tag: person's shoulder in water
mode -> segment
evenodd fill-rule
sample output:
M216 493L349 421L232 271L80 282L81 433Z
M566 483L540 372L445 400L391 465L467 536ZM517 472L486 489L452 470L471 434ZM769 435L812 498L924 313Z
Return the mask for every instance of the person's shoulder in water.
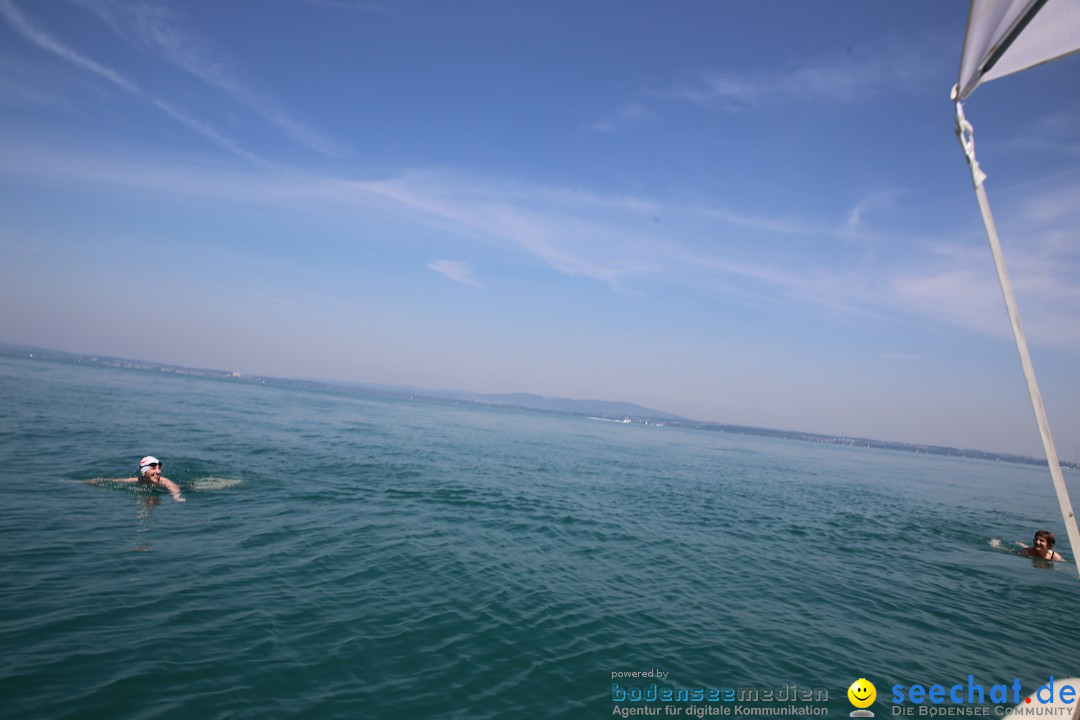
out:
M176 502L186 502L181 493L179 486L169 479L161 475L162 463L156 458L152 456L144 456L139 463L139 472L136 477L118 479L122 482L139 483L152 488L160 488L168 491Z
M1021 557L1028 557L1050 561L1064 561L1064 557L1053 549L1056 544L1056 540L1054 536L1050 531L1044 530L1040 530L1035 533L1031 547L1026 547L1018 552Z

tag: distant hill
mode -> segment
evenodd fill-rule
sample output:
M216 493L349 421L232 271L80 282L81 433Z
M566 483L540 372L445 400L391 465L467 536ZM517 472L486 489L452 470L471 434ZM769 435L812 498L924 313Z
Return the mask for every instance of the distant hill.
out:
M516 407L549 412L622 419L627 418L690 421L680 416L626 402L551 398L525 393L503 394L485 394L454 390L393 386L365 383L332 382L316 380L278 378L248 375L222 370L195 368L109 356L80 354L29 346L0 343L0 354L25 357L32 356L37 358L79 364L95 364L105 366L251 382L292 387L351 388L395 395L409 395L492 406Z
M877 440L866 438L836 436L698 421L629 403L612 401L551 398L525 393L503 394L487 394L359 383L333 382L248 375L221 370L201 369L113 357L71 353L27 346L0 343L0 355L39 359L78 364L90 364L134 370L203 377L232 382L253 383L281 387L314 389L331 392L350 392L421 397L437 401L460 402L487 406L510 407L528 410L654 424L659 421L671 426L707 431L752 435L782 439L992 460L1047 466L1047 460L1015 455L947 447ZM1080 463L1062 461L1061 467L1080 470Z
M686 420L686 418L630 403L612 401L553 398L524 393L502 394L483 394L448 391L429 391L424 392L427 396L459 400L484 405L519 407L551 412L610 418L642 418L665 420Z

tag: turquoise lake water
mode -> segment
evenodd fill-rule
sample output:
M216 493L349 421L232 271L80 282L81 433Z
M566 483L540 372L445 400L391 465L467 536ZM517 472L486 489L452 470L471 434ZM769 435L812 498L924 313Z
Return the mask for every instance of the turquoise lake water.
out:
M606 718L622 707L646 707L614 700L626 688L803 688L827 690L828 701L809 703L835 718L849 715L848 685L862 677L877 685L876 717L889 717L892 685L1020 682L1027 693L1050 678L1080 675L1080 586L1072 563L1044 569L1001 549L1047 526L1072 559L1046 468L653 426L387 396L307 390L0 356L0 718ZM145 453L158 456L189 501L88 480L131 476ZM724 702L668 703L681 717ZM663 679L612 675L652 670L666 673Z

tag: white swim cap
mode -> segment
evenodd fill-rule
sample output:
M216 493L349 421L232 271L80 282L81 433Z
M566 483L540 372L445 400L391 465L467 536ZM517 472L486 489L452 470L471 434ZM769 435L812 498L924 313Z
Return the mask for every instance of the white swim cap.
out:
M156 458L152 456L144 456L140 461L140 476L145 474L152 464L158 464L160 467L160 461Z

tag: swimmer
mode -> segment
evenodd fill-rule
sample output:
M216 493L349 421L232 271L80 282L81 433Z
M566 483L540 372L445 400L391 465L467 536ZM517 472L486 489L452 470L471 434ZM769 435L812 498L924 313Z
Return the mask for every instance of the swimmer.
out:
M167 490L176 502L186 502L186 498L182 498L180 489L173 481L161 476L161 462L153 456L146 456L140 460L139 477L118 479L119 482L138 483L151 488L161 488Z
M1040 530L1035 533L1033 541L1032 547L1026 547L1018 553L1020 556L1040 559L1048 561L1064 561L1064 557L1053 550L1056 543L1056 539L1052 533L1046 530Z

